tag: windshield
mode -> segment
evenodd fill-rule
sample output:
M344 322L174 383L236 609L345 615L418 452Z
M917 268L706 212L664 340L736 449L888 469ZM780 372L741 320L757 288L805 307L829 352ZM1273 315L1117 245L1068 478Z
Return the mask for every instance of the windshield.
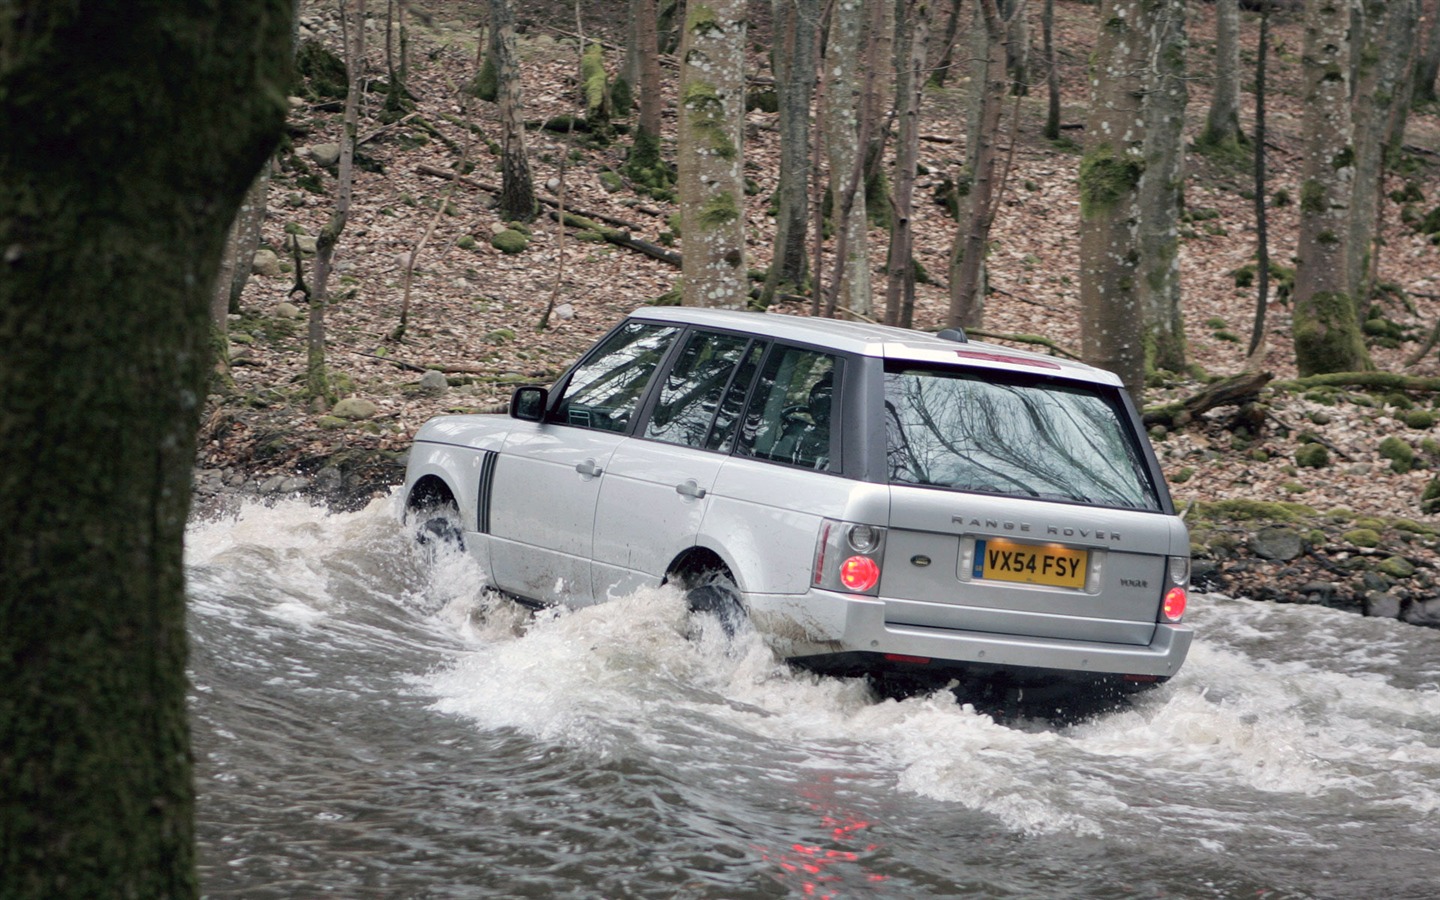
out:
M1120 399L1112 389L1035 380L997 380L993 373L977 374L955 369L898 368L885 373L887 464L890 482L1157 511L1161 506Z

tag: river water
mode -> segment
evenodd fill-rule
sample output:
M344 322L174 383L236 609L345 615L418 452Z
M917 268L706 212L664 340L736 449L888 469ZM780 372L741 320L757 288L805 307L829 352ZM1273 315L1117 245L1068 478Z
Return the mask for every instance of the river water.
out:
M1190 618L1201 634L1180 676L1128 706L1083 720L976 708L947 693L898 701L877 699L861 681L814 678L779 665L754 638L687 640L679 596L659 589L573 613L532 615L478 590L482 574L460 553L429 561L403 534L394 497L355 513L329 515L298 502L245 507L237 517L192 524L187 543L202 891L209 897L863 898L868 897L1331 897L1428 898L1440 895L1440 632L1319 609L1197 595Z

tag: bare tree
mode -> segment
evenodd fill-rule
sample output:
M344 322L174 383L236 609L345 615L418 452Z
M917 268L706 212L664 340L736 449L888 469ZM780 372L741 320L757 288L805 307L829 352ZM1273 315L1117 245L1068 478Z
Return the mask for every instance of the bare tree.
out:
M836 234L836 272L826 305L827 316L839 310L868 317L871 311L871 288L868 249L868 217L863 182L866 135L862 135L862 109L861 54L865 7L864 0L835 0L824 63L827 79L823 100L830 189Z
M776 38L772 55L779 109L780 149L776 223L772 260L761 295L761 305L767 308L778 291L801 292L808 274L806 245L810 182L812 178L810 112L816 77L815 55L820 13L819 0L774 0L773 7Z
M929 32L930 6L927 0L910 0L905 5L905 16L900 25L896 101L899 123L894 169L893 210L887 266L887 284L885 318L887 324L911 327L915 295L914 239L912 226L914 185L917 173L920 107L925 78L925 49Z
M353 162L358 123L358 106L364 63L365 0L357 0L353 14L348 0L340 0L341 24L349 83L344 108L335 204L330 218L318 237L309 302L307 343L306 394L314 404L328 403L333 399L327 370L325 340L325 321L329 295L329 280L335 247L346 226L350 209L353 181Z
M524 108L517 53L513 12L509 0L490 0L491 24L494 34L497 97L501 123L501 161L502 183L497 205L499 214L508 220L528 222L534 218L536 211L536 197L525 145L523 114Z
M1217 39L1212 78L1213 91L1204 129L1197 141L1197 145L1203 148L1239 147L1247 140L1239 124L1239 90L1240 68L1239 37L1240 29L1239 0L1216 0L1215 5Z
M683 245L683 303L694 306L742 308L747 304L748 284L744 255L742 126L745 100L745 0L714 0L707 4L689 4L682 32L678 165Z
M941 45L940 56L931 71L930 83L942 87L949 76L954 65L954 51L959 39L963 0L949 0L949 14Z
M1350 96L1350 4L1326 0L1307 0L1305 7L1306 37L1303 56L1305 85L1305 139L1292 333L1297 367L1301 375L1370 369L1371 365L1348 287L1349 279L1346 243L1354 166Z
M1092 103L1086 126L1087 147L1080 166L1079 183L1081 205L1080 274L1082 355L1086 361L1116 373L1138 400L1143 392L1145 369L1144 336L1145 309L1136 287L1138 277L1136 231L1139 220L1140 183L1145 169L1144 122L1145 71L1150 59L1155 13L1151 0L1103 0L1099 18L1101 23L1092 62Z
M1437 76L1440 76L1440 0L1429 0L1427 16L1428 20L1423 46L1418 55L1414 96L1416 102L1433 102L1437 99L1436 88Z
M1057 56L1053 41L1054 0L1045 0L1042 16L1042 29L1043 51L1045 59L1047 90L1047 115L1043 133L1046 138L1053 141L1059 139L1061 128L1061 95Z
M220 4L56 4L43 0L10 0L0 15L0 330L0 392L6 397L0 420L0 573L0 893L10 900L107 897L186 898L199 895L194 846L194 790L187 709L184 537L190 502L196 438L210 367L208 304L225 238L245 191L276 146L287 113L292 8L283 0L246 0Z
M977 327L982 324L986 294L984 266L997 200L998 139L1005 95L1010 85L1006 65L1006 44L1009 21L1001 15L997 0L977 0L976 12L981 28L976 31L976 41L985 51L975 55L967 152L968 183L960 204L959 223L951 256L949 325L963 327ZM1022 0L1011 15L1023 15L1026 5Z
M1413 52L1419 16L1418 0L1362 0L1363 23L1355 39L1357 80L1353 89L1352 112L1354 143L1354 183L1351 195L1347 244L1348 290L1362 323L1366 316L1381 244L1379 226L1385 169L1394 122L1408 112L1409 80L1414 77Z
M1269 53L1271 0L1260 0L1260 24L1255 73L1255 118L1253 167L1255 200L1257 277L1256 282L1256 309L1247 355L1247 369L1258 371L1263 363L1266 347L1266 323L1269 301L1270 259L1268 233L1266 150L1267 130L1267 66Z
M638 95L638 115L633 143L626 162L626 171L630 178L652 189L668 188L673 182L673 175L663 162L660 149L662 112L664 103L659 57L656 0L630 0L634 18L633 43L637 80L631 82L633 96Z

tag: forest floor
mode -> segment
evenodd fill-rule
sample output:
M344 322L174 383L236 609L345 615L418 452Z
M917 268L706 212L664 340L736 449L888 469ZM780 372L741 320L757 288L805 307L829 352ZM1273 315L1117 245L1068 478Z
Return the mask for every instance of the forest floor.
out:
M238 482L310 475L343 457L377 488L398 478L399 459L417 427L434 414L496 408L517 382L548 382L626 313L673 290L677 267L537 218L524 253L502 254L489 240L501 228L487 185L499 185L497 109L462 92L474 75L484 2L434 2L411 5L408 85L417 115L387 125L381 118L384 94L373 90L363 99L352 214L337 247L326 321L328 364L336 392L373 401L376 415L347 425L304 400L306 324L287 250L294 235L318 235L334 206L335 170L315 163L311 149L340 140L339 103L296 99L288 139L272 178L262 243L282 260L280 274L252 276L230 325L234 390L213 395L200 438L196 468ZM1362 591L1351 559L1403 557L1422 571L1399 586L1399 601L1407 611L1435 596L1440 518L1423 512L1420 497L1440 467L1435 392L1339 388L1299 392L1267 387L1249 408L1222 407L1153 437L1178 506L1197 508L1196 533L1233 537L1196 548L1225 571L1254 558L1243 535L1277 521L1305 531L1304 554L1281 569L1249 570L1237 591L1297 598L1322 581L1342 584L1340 605L1363 605L1365 592L1396 587L1376 580ZM1040 135L1047 101L1043 82L1006 107L1002 148L1010 166L992 235L990 295L983 332L995 335L1037 335L1079 352L1078 171L1087 93L1084 65L1095 35L1096 6L1063 0L1055 5L1066 141L1050 142ZM1257 293L1235 274L1254 262L1256 243L1251 162L1192 153L1186 157L1185 228L1180 256L1190 371L1150 386L1146 406L1177 400L1244 368ZM1375 312L1386 333L1372 335L1371 353L1379 371L1440 377L1440 355L1432 349L1412 362L1440 316L1440 247L1404 222L1440 206L1440 111L1431 106L1411 114L1401 166L1387 179L1385 204ZM528 158L541 196L572 211L624 221L634 236L661 245L669 241L675 204L637 191L619 175L630 141L530 128ZM915 223L917 259L932 281L918 286L915 327L938 328L947 309L946 263L957 226L932 195L962 167L967 78L958 73L925 93ZM613 71L623 38L609 4L589 3L577 26L574 5L556 1L523 4L520 49L527 122L579 113L577 27L607 42ZM1300 26L1297 13L1276 13L1268 90L1269 242L1273 261L1289 266L1295 247L1301 157ZM748 268L767 266L774 223L767 209L779 171L776 115L753 110L745 122L745 168L756 189L746 210ZM1189 137L1193 139L1208 107L1214 46L1213 6L1191 5ZM1263 368L1279 382L1295 377L1288 304L1278 297L1269 310ZM302 32L339 51L333 7L305 5ZM766 3L751 3L753 74L768 77ZM368 72L384 81L384 9L367 22ZM667 146L673 149L676 67L666 60ZM887 233L878 227L869 234L877 285L881 285ZM1298 465L1302 439L1327 447L1328 466ZM1241 59L1253 66L1258 27L1245 13ZM446 372L449 388L438 394L420 389L420 374L431 369ZM453 169L463 156L475 166L463 183L424 173ZM1381 535L1377 545L1344 537L1366 527ZM808 315L808 303L784 302L775 312ZM404 306L409 310L403 339L392 338Z

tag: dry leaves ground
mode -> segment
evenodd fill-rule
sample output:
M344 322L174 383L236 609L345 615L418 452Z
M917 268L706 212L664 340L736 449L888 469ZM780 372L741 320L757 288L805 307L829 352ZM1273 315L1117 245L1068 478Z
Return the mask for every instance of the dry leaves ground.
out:
M526 252L509 256L489 245L498 221L488 192L423 174L421 166L452 169L462 155L475 163L471 180L498 185L496 109L460 91L473 75L483 2L434 2L411 18L409 87L430 130L411 120L381 130L382 93L368 93L362 106L363 166L356 169L353 213L337 248L333 306L327 312L329 365L339 393L372 399L380 411L369 420L342 427L308 407L302 395L305 322L285 315L295 274L253 277L232 322L235 392L213 398L196 465L239 481L317 472L328 460L347 459L381 482L398 470L376 460L405 449L414 430L433 414L502 404L515 381L548 381L625 313L670 291L680 272L671 265L536 219ZM1393 593L1408 616L1434 594L1429 576L1440 519L1421 514L1420 496L1440 463L1440 431L1402 421L1407 406L1432 407L1431 393L1403 397L1339 390L1294 395L1267 391L1237 436L1234 407L1219 409L1155 442L1179 505L1220 501L1283 501L1303 504L1292 527L1319 530L1292 564L1253 567L1246 535L1256 527L1230 507L1197 507L1197 534L1231 537L1199 548L1216 583L1244 593L1362 605L1367 592ZM1078 146L1055 146L1040 136L1046 95L1041 84L1005 114L1013 162L994 228L987 332L1040 335L1072 350L1078 347ZM1189 213L1181 260L1192 377L1151 388L1147 404L1185 396L1210 378L1240 372L1254 311L1254 289L1237 287L1234 271L1251 263L1256 245L1248 163L1189 155L1185 200ZM607 191L601 175L621 168L629 142L623 135L609 144L532 127L527 136L531 168L543 197L631 223L635 237L664 244L675 206L623 187ZM943 282L955 224L930 197L943 178L957 173L963 154L965 78L926 93L916 223L917 258L936 283L919 286L916 325L938 327L949 302ZM1401 222L1398 204L1386 204L1379 280L1398 289L1380 303L1410 339L1371 347L1382 371L1440 375L1440 359L1433 351L1414 366L1404 364L1440 316L1440 249ZM263 241L285 258L290 233L317 234L331 211L335 175L310 161L305 148L340 139L336 104L298 103L292 117L292 152L283 153L272 184ZM576 20L569 3L521 3L521 56L527 121L578 113ZM1270 190L1298 197L1301 114L1299 95L1301 29L1295 16L1276 16L1270 87ZM775 116L756 110L746 119L746 172L759 189L749 199L747 265L756 270L768 264L773 221L766 210L779 167ZM1055 17L1067 126L1079 126L1085 115L1084 62L1094 35L1096 6L1060 1ZM1422 214L1440 203L1440 117L1432 107L1411 116L1404 175L1391 176L1386 189L1418 188ZM1191 138L1207 109L1214 36L1213 6L1191 5ZM1271 307L1265 368L1279 379L1294 377L1287 306ZM1296 207L1272 208L1271 257L1288 265L1295 244ZM1371 556L1408 558L1421 572L1398 581L1359 584ZM329 5L306 9L307 30L338 51L335 14ZM384 10L368 21L369 73L384 78ZM1297 467L1295 454L1306 431L1330 448L1330 466ZM1379 447L1391 435L1415 449L1416 467L1399 473ZM619 23L609 13L588 14L580 26L619 47ZM404 270L411 253L416 261L404 340L392 341L404 294ZM422 369L447 370L451 387L439 396L418 389ZM1361 518L1381 534L1378 548L1365 548L1344 538ZM766 47L766 4L754 3L753 46ZM877 228L870 237L878 284L887 236ZM1246 18L1242 55L1253 63L1257 28ZM1273 520L1283 509L1238 509ZM763 53L756 50L753 72L769 74ZM805 304L784 303L780 312L806 314ZM664 127L674 127L673 96Z

